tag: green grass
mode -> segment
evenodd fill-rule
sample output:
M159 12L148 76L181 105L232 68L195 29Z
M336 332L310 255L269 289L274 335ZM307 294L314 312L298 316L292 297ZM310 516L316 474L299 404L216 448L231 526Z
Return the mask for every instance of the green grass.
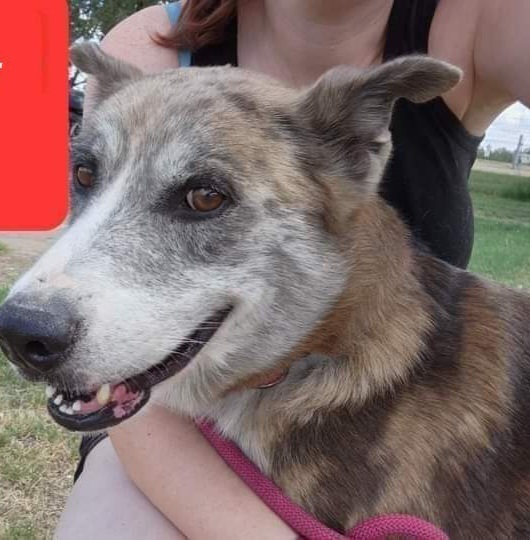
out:
M470 265L470 270L512 286L530 288L530 178L495 174L485 172L473 171L470 181L471 190L475 214L475 235L473 255Z
M1 538L12 540L25 540L42 538L42 533L39 529L38 525L32 517L20 517L13 520L3 529Z
M480 193L497 197L502 198L518 200L522 202L530 202L530 177L513 176L481 171L473 171L471 177L471 186L473 194Z
M43 387L24 382L0 355L0 539L7 540L51 538L57 519L64 504L65 498L71 488L77 449L77 438L59 427L50 419L46 411ZM6 295L7 288L0 287L0 303Z
M0 539L7 540L51 538L58 517L70 488L77 455L78 439L53 423L46 413L43 387L26 383L17 376L4 360L0 357ZM530 287L530 179L480 172L472 172L471 187L476 217L475 245L470 267L473 271L510 285ZM6 293L8 284L0 284L0 302ZM11 254L0 245L0 259Z

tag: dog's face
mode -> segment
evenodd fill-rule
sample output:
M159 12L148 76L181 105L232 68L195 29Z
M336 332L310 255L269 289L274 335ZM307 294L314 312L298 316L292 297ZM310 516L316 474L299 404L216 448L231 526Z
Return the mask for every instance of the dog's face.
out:
M342 242L350 215L375 193L389 152L388 126L393 102L399 96L422 102L447 90L459 80L459 71L443 63L420 57L398 61L367 74L343 68L325 75L314 87L304 91L289 90L274 81L233 68L175 70L149 77L105 55L96 46L82 46L72 53L78 66L98 78L100 93L95 110L86 121L72 151L72 224L57 242L15 285L0 312L0 343L26 377L50 383L50 411L56 420L72 429L99 429L123 420L138 411L153 390L164 394L170 384L173 403L179 410L196 416L232 389L277 368L332 307L340 295L349 272Z

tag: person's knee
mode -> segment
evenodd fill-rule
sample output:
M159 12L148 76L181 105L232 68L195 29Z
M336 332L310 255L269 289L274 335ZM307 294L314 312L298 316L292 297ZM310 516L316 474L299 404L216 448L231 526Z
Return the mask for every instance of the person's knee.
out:
M56 531L55 538L59 540L74 538L79 539L96 537L103 540L107 538L148 539L173 539L184 538L178 531L148 500L129 479L116 454L109 439L103 439L89 454L86 460L84 469L75 484L67 502Z

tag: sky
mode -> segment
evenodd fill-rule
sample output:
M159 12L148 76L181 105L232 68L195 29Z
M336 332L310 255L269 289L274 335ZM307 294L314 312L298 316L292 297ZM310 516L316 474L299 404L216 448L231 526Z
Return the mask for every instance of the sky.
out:
M486 147L489 143L494 148L505 147L513 151L517 145L520 134L524 135L524 148L530 147L530 109L518 102L506 109L494 122L487 131L482 146Z

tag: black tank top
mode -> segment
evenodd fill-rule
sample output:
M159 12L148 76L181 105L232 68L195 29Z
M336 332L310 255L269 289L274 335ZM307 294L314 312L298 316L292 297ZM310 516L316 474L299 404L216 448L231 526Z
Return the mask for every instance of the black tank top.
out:
M396 103L391 124L391 130L394 148L393 155L387 167L380 191L384 199L397 210L419 240L436 256L454 265L465 268L470 260L473 243L473 212L468 186L469 174L482 138L470 135L442 98L438 97L424 104L414 104L403 99ZM411 53L427 53L429 32L438 0L396 0L393 5L388 21L383 61ZM191 66L237 65L237 22L234 18L228 25L223 43L205 47L193 53L191 57Z

